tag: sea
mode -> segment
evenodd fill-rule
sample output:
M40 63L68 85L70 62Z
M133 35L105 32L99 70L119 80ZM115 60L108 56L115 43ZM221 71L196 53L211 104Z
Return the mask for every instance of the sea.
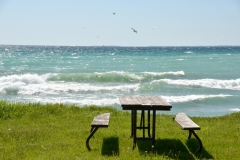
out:
M131 96L135 95L148 96L161 96L172 105L171 111L159 111L159 114L175 114L180 112L184 112L190 116L198 116L205 117L220 116L240 111L240 46L221 46L173 47L132 47L110 46L30 46L8 45L0 45L0 100L11 102L36 103L53 103L72 104L82 107L92 105L96 105L100 107L107 106L122 110L119 100L119 96Z

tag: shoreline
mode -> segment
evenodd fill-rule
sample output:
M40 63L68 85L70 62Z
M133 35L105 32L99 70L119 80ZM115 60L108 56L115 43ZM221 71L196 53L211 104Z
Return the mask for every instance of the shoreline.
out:
M13 102L4 100L0 100L0 105L2 104L6 104L3 106L35 106L39 105L40 106L49 106L60 105L60 106L68 108L69 107L86 108L91 107L95 107L99 108L99 109L108 107L115 110L119 111L128 112L130 113L130 111L126 111L116 107L110 106L105 105L107 106L90 105L86 105L80 106L75 104L57 103L50 103L32 102ZM236 113L240 112L240 108L235 108L236 110L228 113L219 115L205 116L197 115L199 116L189 114L188 112L182 111L177 112L172 111L174 109L174 105L172 109L172 110L168 111L157 111L156 113L159 115L168 115L172 116L182 112L187 114L188 116L193 117L204 118L208 118L221 117L230 115Z

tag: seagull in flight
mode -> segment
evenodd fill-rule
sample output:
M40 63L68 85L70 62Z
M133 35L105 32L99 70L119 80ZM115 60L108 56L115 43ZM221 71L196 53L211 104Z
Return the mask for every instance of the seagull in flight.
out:
M136 30L133 28L131 28L133 31L134 32L137 34L137 30Z
M97 36L95 36L101 39L103 37Z

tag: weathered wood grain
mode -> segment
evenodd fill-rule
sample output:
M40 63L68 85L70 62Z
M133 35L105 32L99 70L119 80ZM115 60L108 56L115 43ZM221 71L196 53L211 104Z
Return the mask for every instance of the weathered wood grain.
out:
M98 115L95 117L94 118L91 125L93 127L108 127L109 123L110 113L106 113Z
M120 102L123 109L124 110L139 110L143 109L148 110L148 109L161 110L170 110L172 108L171 104L170 104L161 97L159 96L121 96L123 97L119 97Z
M200 126L199 126L194 122L184 113L178 113L175 118L174 120L178 123L183 130L187 130L191 129L196 130L200 130Z

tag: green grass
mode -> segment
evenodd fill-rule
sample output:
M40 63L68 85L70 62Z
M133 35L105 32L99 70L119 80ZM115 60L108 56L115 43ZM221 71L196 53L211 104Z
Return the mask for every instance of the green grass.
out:
M187 141L188 131L183 131L172 119L172 115L157 115L156 142L156 152L151 152L151 141L138 141L135 150L131 150L133 141L130 137L130 113L108 107L100 107L92 106L80 108L76 106L69 106L61 104L47 104L45 105L36 103L32 104L24 103L9 103L4 101L0 101L0 160L11 159L27 159L25 160L46 159L101 159L185 159L220 159L224 160L229 159L238 159L240 152L240 113L236 113L219 117L204 118L202 117L191 117L197 124L201 126L201 130L197 132L202 141L204 148L201 153L194 153L198 147L198 143L194 137ZM90 126L94 116L107 112L111 112L109 128L100 128L95 134L89 143L92 150L88 151L85 144L90 130Z

